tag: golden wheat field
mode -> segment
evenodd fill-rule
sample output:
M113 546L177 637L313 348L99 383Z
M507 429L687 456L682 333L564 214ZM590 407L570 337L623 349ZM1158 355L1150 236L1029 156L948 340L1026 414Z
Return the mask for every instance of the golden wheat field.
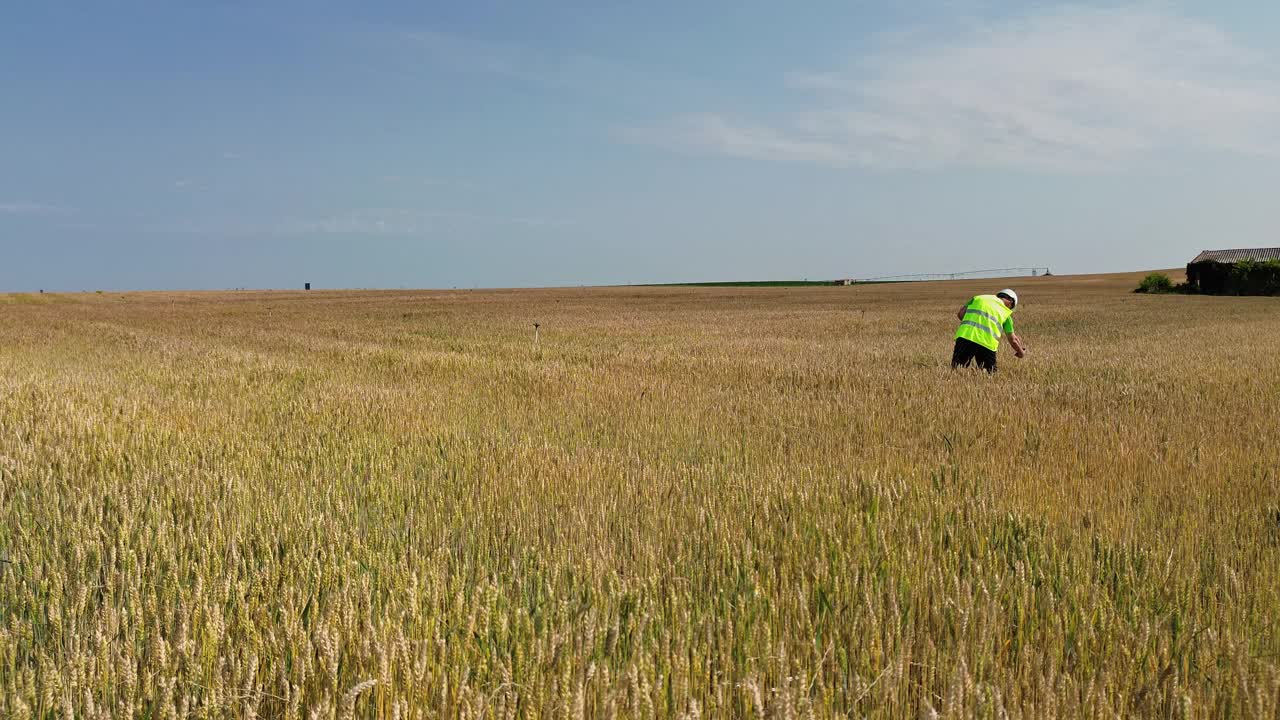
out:
M1269 299L1131 295L1137 275L1010 280L1024 297L1016 319L1032 355L1021 363L1004 351L998 377L948 370L955 308L992 282L800 288L636 288L435 292L103 293L0 296L0 710L4 718L641 718L1280 717L1280 301Z

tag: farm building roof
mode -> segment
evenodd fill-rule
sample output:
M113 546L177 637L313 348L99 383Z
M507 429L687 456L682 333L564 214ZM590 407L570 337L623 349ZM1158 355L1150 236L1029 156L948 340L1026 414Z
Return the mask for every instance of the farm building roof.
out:
M1206 262L1233 263L1244 261L1257 261L1280 260L1280 248L1255 248L1251 249L1241 249L1207 250L1202 252L1192 260L1192 264Z

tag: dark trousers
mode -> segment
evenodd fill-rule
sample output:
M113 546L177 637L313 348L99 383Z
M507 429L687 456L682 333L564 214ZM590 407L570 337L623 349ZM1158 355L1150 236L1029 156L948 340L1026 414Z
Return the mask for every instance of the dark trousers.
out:
M995 373L997 369L997 356L996 352L971 341L960 338L955 340L955 346L952 359L952 369L967 367L976 362L978 367L990 373Z

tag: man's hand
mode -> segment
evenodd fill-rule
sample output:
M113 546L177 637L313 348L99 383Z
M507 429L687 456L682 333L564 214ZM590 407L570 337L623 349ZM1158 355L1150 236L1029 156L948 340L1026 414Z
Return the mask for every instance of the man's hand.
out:
M1021 359L1025 357L1028 351L1028 349L1022 340L1021 337L1015 334L1009 334L1009 340L1014 350L1015 357Z

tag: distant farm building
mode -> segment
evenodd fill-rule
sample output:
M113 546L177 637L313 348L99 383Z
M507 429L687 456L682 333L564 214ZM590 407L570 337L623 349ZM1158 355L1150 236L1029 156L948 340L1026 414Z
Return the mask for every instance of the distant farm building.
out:
M1280 295L1280 248L1258 248L1248 249L1207 250L1202 252L1187 265L1187 282L1192 290L1200 293L1219 295Z

